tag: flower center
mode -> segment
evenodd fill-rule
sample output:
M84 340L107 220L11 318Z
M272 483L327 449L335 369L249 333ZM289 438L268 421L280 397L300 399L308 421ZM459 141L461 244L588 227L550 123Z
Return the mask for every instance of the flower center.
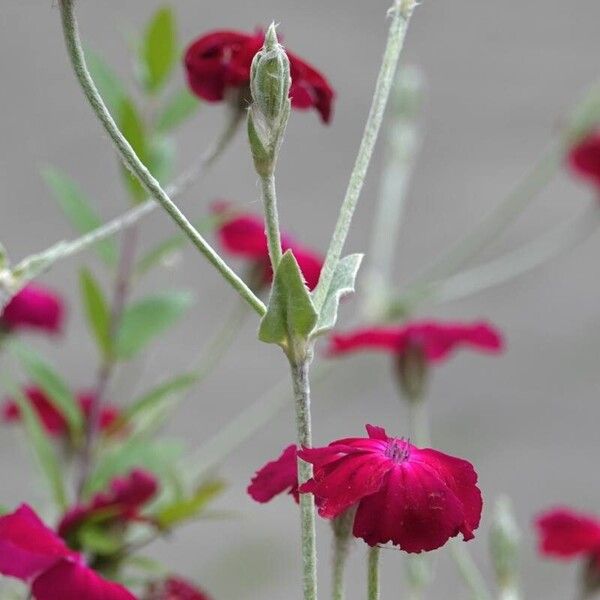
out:
M385 452L386 457L397 463L405 462L410 456L410 443L408 439L404 438L398 439L394 438L389 440Z

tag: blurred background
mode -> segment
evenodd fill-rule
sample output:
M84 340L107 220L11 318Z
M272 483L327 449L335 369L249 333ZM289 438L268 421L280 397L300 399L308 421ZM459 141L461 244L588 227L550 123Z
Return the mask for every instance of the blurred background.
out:
M600 406L600 288L597 263L599 235L534 273L461 302L445 305L420 316L491 320L507 334L507 351L500 359L463 353L435 372L430 392L434 439L441 450L470 459L477 467L488 508L501 492L512 496L523 531L523 580L529 598L562 600L573 596L576 568L538 560L530 521L537 511L559 503L600 513L598 465ZM518 2L426 1L416 11L402 63L420 66L427 80L422 122L424 143L411 187L405 225L398 242L396 279L400 285L461 236L500 201L556 135L571 106L598 77L600 3L595 0L528 0ZM52 163L75 178L107 219L127 207L113 151L80 95L66 60L54 0L3 0L0 10L0 124L0 239L15 260L73 233L38 174L41 166ZM277 20L288 47L327 74L338 94L333 124L325 128L314 113L293 113L278 173L280 212L284 227L310 246L326 250L364 124L385 38L388 2L263 0L212 3L174 0L183 45L210 29L227 28L246 30ZM231 520L201 522L180 531L168 542L156 544L151 551L204 586L218 599L256 600L299 597L297 509L287 497L262 507L250 501L244 491L251 474L293 439L291 405L230 458L221 471L230 486L217 507L237 512ZM137 377L158 380L189 365L236 299L208 265L187 248L179 263L146 279L140 291L179 287L192 290L198 299L188 318L165 336L144 365L130 365L115 381L110 394L115 403L131 394ZM256 343L256 325L250 319L224 361L180 411L168 429L192 449L285 375L286 365L278 349ZM358 355L341 363L335 377L314 389L315 443L361 433L366 422L376 423L401 436L406 419L385 357ZM79 0L81 27L88 46L104 57L123 78L131 78L128 43L160 3L153 0ZM90 264L103 273L90 252L57 265L43 280L70 299L70 322L59 348L43 340L35 342L79 388L92 385L97 355L77 302L77 265ZM216 198L227 198L259 212L259 189L241 133L222 161L181 202L188 214L199 217ZM563 174L543 193L518 222L481 260L502 252L567 219L592 201L590 190ZM19 431L0 430L0 470L3 505L43 496ZM203 105L194 120L177 134L179 170L190 164L217 134L225 119L222 105ZM371 169L346 250L366 250L381 167L381 151ZM427 598L466 598L446 551L435 552L438 577ZM384 552L383 598L402 598L402 556L391 550ZM175 230L170 221L157 210L142 226L143 244L148 246ZM356 544L351 558L349 599L363 597L363 545ZM477 539L470 546L491 582L487 545L488 511ZM322 591L328 590L328 526L319 523ZM352 315L352 304L343 305L343 319Z

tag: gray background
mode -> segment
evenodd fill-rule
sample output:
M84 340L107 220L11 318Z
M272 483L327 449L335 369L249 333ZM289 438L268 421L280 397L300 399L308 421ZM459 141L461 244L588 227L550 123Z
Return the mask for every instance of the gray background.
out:
M512 494L523 530L524 580L530 598L562 600L573 596L574 568L537 560L530 524L534 513L557 502L597 511L600 494L598 471L599 314L597 268L600 236L532 275L435 312L435 316L491 319L506 332L509 350L501 359L463 354L436 372L431 392L435 436L439 448L474 461L489 505L501 491ZM423 67L429 82L424 116L425 144L411 190L408 220L398 252L398 282L406 280L493 207L544 148L569 107L598 74L600 3L596 0L526 0L522 2L428 0L418 9L409 36L405 60ZM75 175L107 218L122 210L124 201L112 151L81 98L67 66L58 25L58 12L51 0L2 0L0 8L1 204L0 239L17 258L72 233L37 175L40 164L52 163ZM282 221L307 243L324 249L331 231L367 111L385 33L387 1L297 2L290 0L211 3L175 0L184 42L209 29L227 27L246 29L278 19L290 48L319 66L330 78L339 94L333 126L325 129L313 114L293 114L279 170ZM285 412L231 458L222 471L232 484L219 506L239 510L239 519L194 524L154 550L174 568L202 582L218 599L298 598L296 507L285 497L263 508L250 502L243 491L251 472L292 439L291 415ZM258 345L253 326L247 326L225 361L184 408L171 427L194 447L283 375L286 364L275 349ZM342 364L339 378L315 390L315 442L360 432L365 422L381 423L400 435L405 425L385 358L359 355ZM216 327L233 298L216 274L189 252L177 268L159 274L145 286L185 285L195 291L199 300L188 321L167 336L150 360L149 378L157 379L185 366ZM128 76L125 35L138 29L158 3L153 0L79 0L82 26L86 41ZM75 386L91 385L96 357L77 306L75 264L94 260L89 256L59 265L45 279L72 299L68 334L59 350L41 341ZM184 202L190 214L197 215L216 197L230 198L259 210L257 185L241 135L226 158ZM590 192L561 175L493 250L495 254L560 222L590 202ZM41 498L18 434L0 433L1 502ZM209 143L224 117L218 106L206 106L179 137L181 167ZM374 162L348 246L351 251L365 250L376 196L379 160ZM444 551L438 553L439 577L428 598L465 597ZM401 598L401 555L385 551L383 598ZM362 547L358 544L353 555L350 598L363 598ZM159 213L143 226L146 245L174 227ZM472 547L488 577L487 518ZM327 527L321 523L321 581L327 597ZM132 366L112 392L116 397L138 373Z

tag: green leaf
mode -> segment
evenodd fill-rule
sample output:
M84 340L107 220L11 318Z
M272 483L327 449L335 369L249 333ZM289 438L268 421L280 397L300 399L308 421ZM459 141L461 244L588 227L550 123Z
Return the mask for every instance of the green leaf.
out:
M119 126L124 136L142 161L146 163L148 145L147 140L146 127L137 107L132 100L128 98L124 98L120 104L119 115Z
M182 316L192 303L193 296L186 292L172 292L146 298L128 307L124 312L116 341L115 353L119 358L129 359L133 357L140 351L153 339L161 334L178 319Z
M90 524L85 524L78 532L77 536L84 549L96 555L103 556L111 556L118 552L122 546L122 536L118 532L110 531L104 528Z
M162 507L155 516L160 527L164 529L170 529L182 522L192 519L197 518L207 505L224 490L225 484L219 480L214 480L201 485L192 496L174 502Z
M42 176L45 182L52 191L63 212L75 230L83 234L87 233L102 225L102 221L92 207L88 199L73 180L59 170L52 167L47 167L42 170ZM113 239L105 239L96 243L95 247L97 252L104 262L110 266L115 264L117 257L117 250Z
M343 258L338 263L329 290L318 319L316 327L311 336L313 338L329 331L335 326L337 319L339 304L342 297L355 291L355 283L357 274L363 258L363 254L353 254Z
M148 151L148 161L147 165L154 177L160 181L166 181L171 179L176 153L176 149L174 143L168 138L160 136L155 136L150 145Z
M277 344L287 349L290 344L298 340L307 340L316 325L318 316L313 304L299 267L291 251L288 250L283 256L275 274L267 311L261 322L259 332L259 339L264 342Z
M10 267L10 262L6 250L2 244L0 242L0 271L7 269Z
M123 410L122 417L125 421L129 421L137 415L153 407L167 399L183 391L188 389L198 380L198 376L194 373L179 375L159 385L136 400L129 406Z
M111 352L110 327L110 313L107 301L97 281L89 270L85 268L80 271L80 289L84 308L87 319L99 349L104 357L108 357Z
M161 242L156 246L147 252L138 262L136 269L136 275L140 276L146 273L154 267L162 262L166 262L169 258L172 255L188 242L188 238L180 233L175 235ZM212 231L221 221L221 217L217 215L210 215L198 221L194 224L197 231L204 235Z
M175 18L171 8L163 7L156 12L147 27L142 41L141 52L141 61L146 89L151 92L156 92L165 84L177 60L178 51Z
M86 60L89 70L104 101L112 114L117 114L120 108L122 102L127 96L124 86L118 77L107 63L98 54L88 49L86 51Z
M75 440L83 433L84 422L82 412L76 399L66 383L50 364L34 351L18 343L11 345L13 351L21 362L27 374L48 396L54 406L66 420L70 431Z
M182 88L170 98L158 116L156 123L156 129L160 132L165 133L170 131L182 124L196 112L200 104L199 100L186 88Z
M60 509L64 510L67 505L67 498L60 464L54 448L37 414L32 408L31 403L15 385L9 385L9 392L19 407L24 425L31 442L35 454L44 474L48 481L54 499Z
M171 472L172 465L180 459L183 453L183 444L178 440L169 440L151 441L132 436L117 446L103 453L86 487L86 493L90 494L105 489L109 482L116 477L124 474L136 467L146 469L155 474L161 480Z

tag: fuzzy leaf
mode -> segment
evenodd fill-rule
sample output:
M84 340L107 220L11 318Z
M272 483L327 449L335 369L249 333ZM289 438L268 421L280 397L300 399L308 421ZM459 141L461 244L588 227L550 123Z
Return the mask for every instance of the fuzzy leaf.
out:
M177 38L175 18L171 8L163 7L155 13L147 27L142 41L141 54L141 60L145 86L148 91L155 92L165 84L177 60Z
M182 88L169 99L157 118L156 127L159 132L166 133L174 129L183 123L196 112L200 104L199 100L186 88Z
M224 490L225 484L219 480L214 480L203 484L189 497L163 506L155 517L160 527L164 529L169 529L185 521L192 519L197 518L209 502L211 501Z
M18 406L21 413L25 429L31 441L32 447L43 472L47 479L54 499L59 508L63 511L67 505L67 500L61 465L60 464L54 448L37 414L32 408L30 403L16 386L10 385L8 389Z
M315 329L312 333L313 338L329 331L335 326L337 320L339 304L342 297L355 291L355 280L363 258L363 254L352 254L341 259L338 263L329 290L328 294L324 303Z
M20 361L30 379L42 389L56 408L66 420L72 435L76 439L82 434L84 425L82 412L74 396L66 383L53 367L34 351L20 344L13 343L12 348Z
M93 334L99 349L104 357L110 356L111 351L110 328L110 313L106 299L97 281L89 270L84 268L80 272L80 289L84 308L88 323Z
M145 298L129 306L124 312L116 341L115 350L115 355L126 360L132 358L152 340L161 334L170 326L183 315L192 303L193 299L192 295L186 292L172 292Z
M285 348L297 340L307 340L316 325L318 316L313 304L299 267L291 251L288 250L283 256L275 274L267 311L261 322L259 332L259 339L264 342L277 344Z
M45 182L52 191L60 207L74 229L83 234L87 233L102 225L102 221L97 215L88 199L73 180L59 170L52 167L47 167L42 170L42 176ZM102 260L110 266L116 264L117 250L113 239L105 239L95 243L95 249Z

